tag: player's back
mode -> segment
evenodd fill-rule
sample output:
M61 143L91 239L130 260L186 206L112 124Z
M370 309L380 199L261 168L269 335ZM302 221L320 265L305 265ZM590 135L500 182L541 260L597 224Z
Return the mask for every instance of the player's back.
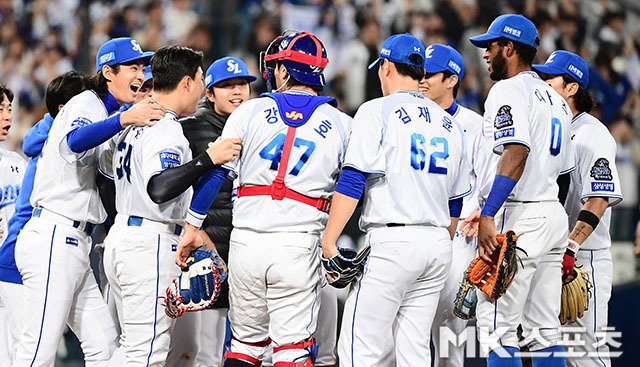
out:
M434 103L417 92L396 92L396 93L367 102L360 107L354 118L354 126L345 164L361 171L371 173L366 185L364 207L361 219L361 228L384 225L388 223L417 224L447 226L450 222L448 203L450 199L461 197L469 193L468 166L464 157L465 144L462 129L452 117Z
M227 121L222 135L223 139L238 137L242 140L242 151L238 159L225 165L237 174L240 186L262 186L271 185L278 173L289 126L284 121L280 114L282 112L295 119L292 123L305 120L304 124L295 128L295 135L284 180L287 188L312 198L322 198L329 199L332 195L341 167L351 129L351 118L327 103L320 104L308 117L304 109L278 111L285 106L280 106L270 96L246 101L233 112ZM268 196L238 196L234 203L233 226L268 232L289 231L301 231L318 232L322 230L327 218L327 214L309 205L286 198L277 201ZM315 99L309 94L305 94L309 100Z
M569 133L571 121L571 111L565 100L533 72L523 72L513 77L496 83L492 88L485 104L485 112L484 129L492 129L493 148L495 153L501 154L505 144L523 144L530 149L523 174L509 197L512 201L557 201L558 191L556 180L559 175L571 171L574 167L573 152ZM490 189L486 182L482 189L485 198ZM499 156L492 158L499 160Z
M486 159L482 159L482 153L479 151L482 140L482 127L483 117L474 111L458 104L458 107L452 115L463 129L465 136L466 150L466 158L471 168L470 175L470 181L472 188L471 193L464 198L462 211L460 217L465 218L479 208L478 199L478 191L476 182L476 178L479 170L485 169L483 165Z
M117 138L113 158L113 174L116 190L116 208L119 215L140 217L163 223L183 224L192 195L191 187L175 198L161 204L155 204L151 199L147 191L147 184L152 177L165 169L178 166L192 160L189 144L183 134L182 127L173 112L167 110L166 116L151 127L129 127Z
M106 219L106 213L102 205L95 182L97 159L100 152L107 145L102 145L80 153L74 153L67 144L66 136L69 132L76 128L105 119L109 114L104 104L93 91L89 90L81 93L70 100L57 115L51 128L48 139L43 149L43 154L38 164L30 203L35 207L42 207L73 220L100 223Z

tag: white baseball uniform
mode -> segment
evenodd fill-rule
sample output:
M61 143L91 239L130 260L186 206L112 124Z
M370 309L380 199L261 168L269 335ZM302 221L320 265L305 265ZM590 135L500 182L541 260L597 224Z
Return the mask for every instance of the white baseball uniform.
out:
M430 365L430 334L440 292L444 285L451 261L451 238L446 228L451 224L448 201L470 194L469 167L465 157L465 140L463 130L452 117L434 103L417 92L401 91L363 104L355 115L345 165L370 174L365 187L363 209L359 227L366 232L366 243L372 247L362 279L352 286L345 304L341 330L338 345L338 354L341 366L361 367L378 365L385 354L383 347L389 334L394 334L396 366L413 366Z
M464 330L467 322L455 316L452 310L459 286L470 263L474 257L477 244L475 238L463 236L461 232L456 230L455 236L452 243L452 260L450 270L443 289L440 294L440 298L432 327L432 336L435 349L434 366L462 367L464 363L464 344L449 344L447 348L448 354L440 357L441 347L441 335L440 328L444 328L453 332L456 336L461 334ZM460 217L462 220L479 208L478 199L478 191L476 187L476 171L483 169L481 156L482 128L482 116L471 110L455 103L455 109L451 114L464 130L467 144L466 158L472 168L468 175L472 188L471 193L463 199L463 205Z
M14 366L53 366L56 350L66 322L80 340L87 366L104 366L116 347L116 331L98 287L89 263L89 255L92 243L90 235L93 224L103 222L106 216L95 182L97 159L104 145L79 153L72 152L67 145L67 134L73 129L105 119L120 108L111 94L101 100L93 91L88 90L72 98L56 116L36 172L31 202L35 209L32 217L18 236L15 252L16 263L23 278L26 296L24 300L25 312L29 315L18 347Z
M258 360L262 359L267 347L246 344L264 342L270 338L274 347L302 342L310 338L316 329L321 281L320 262L317 253L320 232L324 229L328 215L315 207L289 198L275 200L268 196L243 196L242 187L271 185L277 175L288 126L283 119L283 115L306 117L306 122L295 129L295 136L284 180L287 188L311 198L329 199L332 195L344 156L351 129L351 118L325 103L321 104L312 112L278 105L274 99L267 97L247 101L236 109L228 119L221 138L240 138L244 146L240 157L225 166L238 175L239 183L238 195L233 204L233 229L230 242L229 265L230 310L229 317L232 333L231 352L247 355ZM307 355L299 349L286 349L273 353L273 361L291 361ZM302 96L312 96L304 92L291 90L284 93Z
M589 307L582 318L566 326L584 328L581 338L585 342L585 346L576 346L575 350L587 353L584 359L567 358L568 365L583 367L591 366L606 367L611 366L608 343L601 344L608 318L608 302L611 294L613 271L610 247L611 241L609 230L611 218L611 206L618 204L623 199L617 169L615 163L616 143L606 127L597 119L588 113L580 113L571 122L571 139L574 145L574 155L577 169L570 173L571 180L565 207L569 216L569 230L573 229L585 201L592 197L601 197L609 199L609 205L595 230L580 247L576 257L576 265L581 267L588 274L593 286L589 299Z
M573 154L570 136L571 111L563 98L533 72L525 71L511 78L500 81L492 87L485 103L484 126L485 136L493 140L493 160L499 161L504 144L522 144L530 149L523 174L505 203L495 216L496 232L501 233L511 230L522 235L518 240L518 246L525 251L517 251L524 265L519 268L512 284L500 299L493 301L482 292L478 292L477 318L481 345L485 348L496 349L502 346L519 347L516 329L521 323L523 330L524 344L534 351L556 345L560 337L558 316L560 309L561 279L560 274L562 259L567 243L567 215L558 201L557 177L572 170L574 166ZM485 181L480 184L480 197L485 201L493 183L495 171L484 175Z
M152 177L166 169L178 166L192 159L189 144L173 111L167 110L164 118L151 127L129 127L116 139L112 167L116 190L116 208L118 213L113 226L104 242L104 267L110 288L110 302L115 302L118 319L121 329L120 344L124 350L125 366L163 366L167 356L174 320L165 315L162 299L157 299L165 294L165 289L180 272L174 261L184 221L192 195L191 187L177 197L162 204L154 204L147 192L147 184Z
M22 290L22 285L4 282L0 282L0 331L0 360L11 362L15 353L15 349L19 336L17 333L23 323L20 311L22 306L22 297L18 295ZM8 233L7 225L9 220L13 215L16 201L22 182L22 178L26 168L26 162L19 154L4 149L0 149L0 219L0 228L3 232L0 239L0 247L1 247Z

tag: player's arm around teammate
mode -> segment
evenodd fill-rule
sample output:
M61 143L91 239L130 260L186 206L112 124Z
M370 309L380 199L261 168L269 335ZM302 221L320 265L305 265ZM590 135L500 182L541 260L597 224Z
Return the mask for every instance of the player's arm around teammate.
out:
M107 215L100 201L95 181L97 158L106 147L103 143L130 123L147 124L161 113L158 107L148 104L137 111L123 116L117 112L121 104L132 103L142 79L142 70L152 54L143 52L135 40L128 38L110 40L101 47L96 62L96 75L89 79L90 88L71 99L56 116L36 172L31 200L34 207L33 215L19 235L15 253L16 263L23 278L28 317L18 348L14 365L48 366L53 364L57 347L66 322L80 339L87 366L104 365L116 347L116 332L89 266L90 235L94 225L103 222Z
M586 88L589 82L589 70L585 61L578 55L565 51L555 51L543 65L534 65L533 69L566 100L573 116L571 127L571 139L575 146L574 155L577 169L570 173L569 188L565 208L569 216L570 232L568 240L569 244L562 261L562 275L566 276L573 273L575 264L579 266L590 276L593 287L590 293L589 306L583 317L568 326L581 327L585 332L583 346L576 346L576 350L589 354L581 358L568 358L568 365L584 367L591 366L611 366L607 342L601 344L602 336L595 337L607 327L608 311L608 301L611 295L612 277L611 240L609 231L611 216L610 207L619 203L622 197L617 168L615 164L616 145L614 139L603 124L589 113L594 103Z

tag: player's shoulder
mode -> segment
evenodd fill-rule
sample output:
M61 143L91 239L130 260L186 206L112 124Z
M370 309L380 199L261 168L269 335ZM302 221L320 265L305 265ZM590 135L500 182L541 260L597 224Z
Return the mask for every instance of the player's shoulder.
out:
M593 145L594 140L600 143L608 143L615 144L615 140L605 125L598 119L594 116L586 112L582 112L574 118L571 124L571 129L573 133L575 133L578 138L579 142L583 141L588 145Z
M482 127L483 116L472 110L461 105L457 105L460 107L453 117L467 130L480 131Z
M0 148L0 159L8 164L12 165L26 165L26 161L21 155L16 152L5 149L4 148Z

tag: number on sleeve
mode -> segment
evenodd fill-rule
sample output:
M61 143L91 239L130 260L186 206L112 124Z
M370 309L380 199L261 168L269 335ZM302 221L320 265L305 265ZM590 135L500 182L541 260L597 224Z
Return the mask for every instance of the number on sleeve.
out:
M562 140L562 124L559 119L554 117L551 122L551 134L550 151L551 155L556 156L560 153L560 151Z

